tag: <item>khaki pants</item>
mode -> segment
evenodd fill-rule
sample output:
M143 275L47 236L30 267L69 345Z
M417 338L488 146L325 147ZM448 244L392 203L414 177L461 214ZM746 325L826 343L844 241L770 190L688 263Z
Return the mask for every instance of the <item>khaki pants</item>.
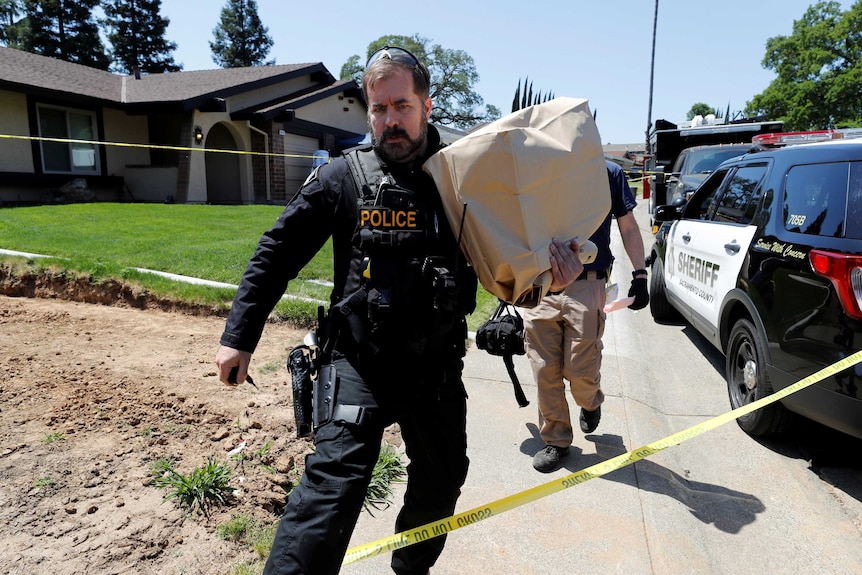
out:
M573 282L562 294L546 296L536 307L521 311L525 321L525 344L537 386L540 434L546 444L567 448L574 438L564 380L568 380L572 398L579 407L594 411L605 400L600 385L600 372L603 346L602 341L606 316L603 309L606 300L605 279L586 279Z

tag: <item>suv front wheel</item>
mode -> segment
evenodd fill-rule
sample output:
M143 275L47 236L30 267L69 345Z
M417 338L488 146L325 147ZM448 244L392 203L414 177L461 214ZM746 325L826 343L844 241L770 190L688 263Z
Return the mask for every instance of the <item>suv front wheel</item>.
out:
M771 395L774 391L766 369L764 358L764 345L754 325L747 319L741 319L736 322L731 332L726 359L726 377L731 406L735 409ZM752 436L763 436L779 434L786 428L791 415L784 406L776 402L739 417L737 421L741 429Z
M678 319L680 315L667 299L664 278L662 261L658 255L654 255L650 277L650 300L649 302L651 314L656 321L668 321Z

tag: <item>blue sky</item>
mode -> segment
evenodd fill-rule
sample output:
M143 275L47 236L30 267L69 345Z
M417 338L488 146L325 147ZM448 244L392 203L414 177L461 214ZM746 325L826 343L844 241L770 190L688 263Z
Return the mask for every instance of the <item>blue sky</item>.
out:
M350 55L364 56L368 44L383 35L419 35L447 49L461 49L473 57L480 79L474 89L486 101L508 114L518 81L528 76L535 91L552 91L558 96L588 98L605 144L643 143L648 119L651 50L655 2L651 0L454 1L378 3L360 1L300 2L289 0L258 0L259 15L274 41L269 57L279 64L322 62L336 78ZM714 3L697 0L659 0L656 40L652 119L682 120L696 101L721 109L740 110L775 78L773 73L761 66L768 37L791 35L793 25L814 2L809 0L726 0ZM174 58L187 70L216 69L208 44L226 0L162 0L162 14L171 20L166 37L179 45ZM841 4L846 11L853 3L845 0Z

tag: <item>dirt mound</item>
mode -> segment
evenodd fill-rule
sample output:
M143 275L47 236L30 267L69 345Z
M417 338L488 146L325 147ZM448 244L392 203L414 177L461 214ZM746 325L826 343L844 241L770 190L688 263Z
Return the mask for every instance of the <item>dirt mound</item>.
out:
M164 302L115 283L98 284L47 277L0 277L1 293L27 297L0 296L0 373L5 374L0 391L0 532L4 544L0 559L0 573L55 573L225 574L233 566L256 558L246 545L220 539L215 531L220 524L241 513L268 522L278 517L285 501L285 487L312 447L308 440L296 440L288 371L283 367L288 351L300 341L305 332L277 322L268 325L250 368L259 389L246 385L231 390L218 382L213 359L224 323L221 311ZM231 466L233 486L238 488L229 507L214 508L209 517L185 512L172 502L164 502L165 490L154 487L152 465L159 460L173 460L175 469L184 475L205 464L210 456ZM232 458L227 453L246 440L242 458Z
M15 297L42 298L58 299L95 304L177 312L190 315L226 317L228 310L214 305L197 305L160 297L130 285L111 279L94 283L88 277L74 276L61 270L54 272L47 270L34 271L27 269L16 269L9 265L0 263L0 294Z

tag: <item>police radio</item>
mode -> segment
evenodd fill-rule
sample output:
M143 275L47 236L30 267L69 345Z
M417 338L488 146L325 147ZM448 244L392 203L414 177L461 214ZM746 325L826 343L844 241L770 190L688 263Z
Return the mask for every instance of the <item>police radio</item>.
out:
M427 256L423 262L421 268L421 273L424 280L429 281L433 292L433 306L435 310L448 311L455 311L458 301L458 288L455 276L445 265L445 258L438 256Z

